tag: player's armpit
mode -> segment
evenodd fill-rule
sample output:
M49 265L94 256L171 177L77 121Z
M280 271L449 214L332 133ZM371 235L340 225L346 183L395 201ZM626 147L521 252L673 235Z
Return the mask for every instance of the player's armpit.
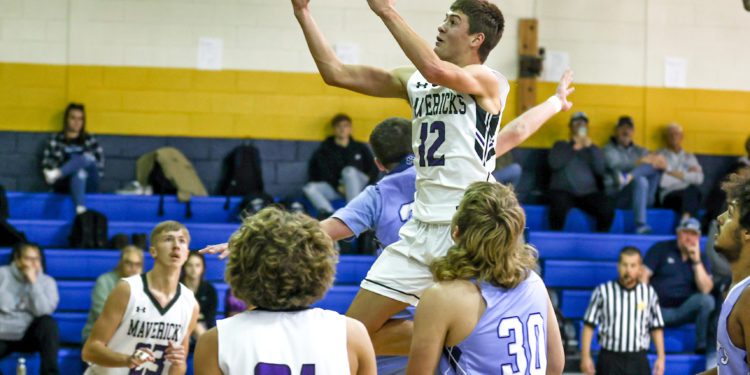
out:
M750 343L750 314L744 313L750 310L750 288L746 288L743 292L732 312L733 314L737 313L739 317L738 319L742 332L739 338L735 342L735 338L730 335L730 338L736 347L747 351ZM745 360L750 368L750 356L746 356Z
M347 343L347 347L351 374L356 375L377 375L377 367L374 349L368 333L364 325L360 322L352 318L345 317L346 321Z
M222 375L222 371L220 370L218 358L218 333L217 328L214 327L201 336L198 341L195 349L194 364L195 373L205 375Z
M100 365L106 367L127 367L131 353L117 353L105 347L114 334L121 322L125 312L130 296L130 287L128 283L124 281L120 281L110 294L105 304L101 314L95 323L88 339L84 345L82 352L82 358L84 361Z

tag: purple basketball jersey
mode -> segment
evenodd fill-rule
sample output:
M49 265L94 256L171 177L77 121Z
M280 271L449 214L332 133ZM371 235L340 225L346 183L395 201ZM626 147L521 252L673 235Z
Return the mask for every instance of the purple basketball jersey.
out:
M546 373L548 295L544 283L536 273L531 272L526 280L513 289L498 288L486 283L480 285L482 295L487 304L486 310L470 335L457 346L445 348L440 364L440 374L464 375L469 374L542 374Z
M729 315L745 289L750 285L750 276L733 287L728 294L722 306L721 313L719 318L717 334L717 361L718 373L721 375L750 375L750 370L747 364L747 351L736 347L731 341L727 328L727 322Z

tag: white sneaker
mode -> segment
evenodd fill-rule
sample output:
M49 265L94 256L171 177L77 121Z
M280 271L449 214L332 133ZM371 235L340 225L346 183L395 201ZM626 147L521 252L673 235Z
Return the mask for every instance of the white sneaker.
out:
M144 190L138 181L132 181L127 184L121 189L116 190L115 193L121 195L142 195L144 194Z
M50 185L54 184L61 176L61 172L60 169L56 168L54 169L44 169L43 172L46 183Z

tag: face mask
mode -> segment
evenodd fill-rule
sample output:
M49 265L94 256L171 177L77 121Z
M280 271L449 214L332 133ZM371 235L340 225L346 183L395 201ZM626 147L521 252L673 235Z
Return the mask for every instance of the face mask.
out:
M586 137L587 135L587 127L583 126L582 126L577 129L577 136L582 137Z

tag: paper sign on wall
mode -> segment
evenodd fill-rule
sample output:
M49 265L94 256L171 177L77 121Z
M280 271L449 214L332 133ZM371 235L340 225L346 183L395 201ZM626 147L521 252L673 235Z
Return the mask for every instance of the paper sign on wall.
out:
M673 57L665 57L664 83L665 87L683 88L687 87L687 60L683 58Z
M568 52L548 50L547 49L543 63L543 69L541 77L542 81L549 81L558 82L564 73L570 66L570 56Z
M219 38L200 38L198 46L198 60L197 65L198 69L207 70L221 70L223 62L223 40Z
M359 64L359 45L355 43L338 43L334 45L334 50L338 58L345 64Z

